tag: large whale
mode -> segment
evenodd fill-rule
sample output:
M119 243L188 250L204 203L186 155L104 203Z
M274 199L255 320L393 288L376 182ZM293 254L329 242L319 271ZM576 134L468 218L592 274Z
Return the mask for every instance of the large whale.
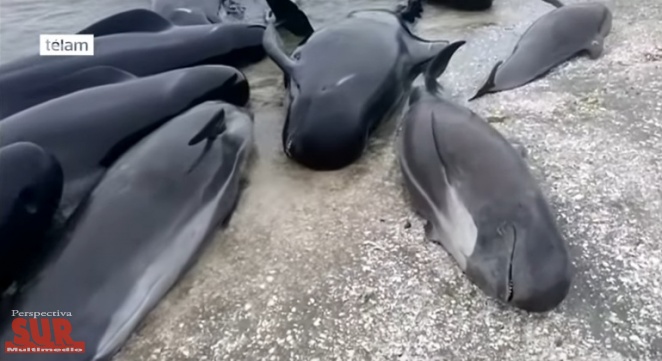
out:
M320 170L333 170L342 168L359 159L367 145L368 138L381 122L391 114L407 91L414 79L441 48L447 45L448 41L426 41L414 35L408 27L422 14L421 0L410 0L406 7L394 12L383 10L368 10L353 12L344 19L315 32L288 57L280 46L281 41L273 24L268 25L264 38L264 46L268 55L284 73L289 95L289 102L282 137L284 151L288 157L309 168Z
M19 142L0 148L0 294L15 281L19 281L27 269L26 265L31 261L32 256L40 247L43 238L51 224L61 198L63 183L63 173L60 165L55 157L37 145L27 142Z
M35 143L54 155L60 163L64 172L64 190L59 215L67 219L98 182L111 164L129 148L142 138L172 118L193 106L208 100L223 100L239 106L247 104L249 97L249 86L243 74L235 68L217 65L204 65L190 68L179 69L151 76L83 90L40 104L18 113L0 122L0 146L25 141Z
M543 76L557 66L582 53L587 53L590 59L597 59L604 53L604 42L612 27L612 13L604 4L597 2L583 2L565 6L557 0L543 0L557 7L534 22L523 34L509 57L504 61L500 61L494 66L485 82L470 100L474 100L486 94L517 88L529 83Z
M426 238L442 245L472 282L489 295L527 311L545 312L559 305L569 292L572 278L571 262L566 243L560 232L547 202L521 154L494 128L471 110L441 96L436 79L445 69L453 54L465 41L459 41L450 45L433 60L425 75L425 88L416 88L411 95L409 107L403 119L403 126L398 145L398 158L412 206L426 221Z
M62 251L44 268L34 284L21 295L15 309L22 310L71 310L71 339L85 342L86 353L65 355L67 361L109 360L123 344L141 321L195 261L205 242L211 239L217 228L229 219L240 197L242 174L253 145L253 116L241 109L219 102L206 102L178 116L145 138L117 161L96 188L69 231ZM14 336L8 321L0 340L10 342L19 347L23 339ZM63 361L62 355L42 354L39 359L45 361ZM16 355L16 360L33 360L35 355Z

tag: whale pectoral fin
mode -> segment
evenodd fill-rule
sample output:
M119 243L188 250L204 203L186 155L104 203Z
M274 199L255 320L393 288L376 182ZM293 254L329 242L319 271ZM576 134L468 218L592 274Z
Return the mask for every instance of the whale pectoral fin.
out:
M594 60L597 59L603 54L604 50L604 38L603 36L598 34L591 42L587 47L586 50L588 53L589 58Z
M284 52L282 45L282 40L278 33L274 22L270 21L267 25L263 37L263 46L268 57L286 74L291 78L297 64Z
M150 10L144 9L134 9L116 14L101 20L78 32L78 34L91 34L97 37L114 34L134 32L159 32L170 28L174 25L162 16Z
M472 101L489 93L493 91L495 87L495 79L498 68L503 64L503 61L499 61L493 68L484 84L481 86L474 96L467 101Z

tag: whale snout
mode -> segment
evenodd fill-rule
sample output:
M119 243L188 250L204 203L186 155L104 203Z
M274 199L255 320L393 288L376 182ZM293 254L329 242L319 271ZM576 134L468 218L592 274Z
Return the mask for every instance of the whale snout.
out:
M572 280L572 265L563 239L553 230L549 233L527 239L518 240L515 246L512 262L512 292L510 302L515 307L531 312L546 312L558 306L566 297L569 292Z
M331 171L343 168L351 164L361 156L363 147L357 142L345 135L338 136L332 132L327 132L320 129L313 132L297 132L285 138L283 146L285 153L288 157L304 166L313 170L326 171Z
M499 227L495 231L483 236L467 263L467 275L487 294L513 306L529 312L546 312L558 306L566 297L570 289L572 278L571 262L564 241L554 226L545 227L535 224L528 227L512 224L506 224Z
M337 170L345 167L357 160L361 156L366 145L366 131L362 126L362 121L353 111L342 104L334 97L313 100L305 97L297 97L293 102L288 114L283 141L284 151L288 157L306 167L314 170L325 171Z

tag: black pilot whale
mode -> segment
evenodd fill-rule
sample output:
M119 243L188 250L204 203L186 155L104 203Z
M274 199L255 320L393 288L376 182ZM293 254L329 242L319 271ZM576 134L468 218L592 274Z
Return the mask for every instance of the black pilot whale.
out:
M264 38L264 46L268 55L284 73L289 94L287 115L282 135L283 148L288 157L309 168L317 170L335 170L347 166L360 158L366 147L371 134L386 117L391 114L416 77L440 49L447 45L448 41L426 41L414 35L408 27L422 12L420 0L410 0L407 6L395 12L384 10L367 10L352 12L344 19L315 32L289 56L285 54L280 46L280 40L272 23L268 26Z
M71 310L71 339L85 342L85 354L42 354L35 358L34 354L11 355L10 360L77 361L110 360L144 318L194 262L206 243L211 240L217 228L229 219L233 213L241 193L240 180L252 147L253 127L251 114L222 102L206 102L181 114L142 140L120 158L94 190L75 221L67 231L63 249L42 271L20 296L14 310ZM19 342L8 324L0 333L2 341Z
M0 94L4 94L0 106L0 120L28 107L72 91L110 83L123 75L107 70L113 68L140 77L186 67L209 64L214 65L226 65L239 68L259 62L265 57L262 40L265 27L263 15L259 24L247 21L230 21L222 23L204 23L187 26L179 26L155 12L147 9L132 9L109 16L96 22L82 30L78 33L95 35L94 56L28 56L0 66ZM307 36L314 31L305 15L291 0L270 0L260 5L256 11L265 13L271 8L276 16L279 24L299 36ZM190 1L191 8L206 7L204 11L209 11L209 1Z
M208 100L222 100L238 106L245 106L249 99L249 86L243 74L235 68L217 65L205 65L189 68L179 69L147 77L82 90L35 106L0 121L0 146L23 141L35 143L54 155L60 163L64 172L64 190L59 215L67 219L102 177L108 167L136 142L181 112Z
M184 26L191 25L222 23L233 23L264 24L265 18L269 11L273 11L276 19L276 26L284 28L298 36L305 37L313 33L313 28L305 14L298 8L297 4L290 0L152 0L152 10L175 24Z
M29 142L18 142L0 148L0 294L15 281L21 281L33 256L41 247L44 236L51 224L61 198L63 186L63 174L61 166L54 156L37 145Z
M573 273L566 243L557 226L548 204L522 156L497 130L472 111L440 96L436 79L445 69L453 54L465 41L460 41L452 44L435 58L425 73L425 88L416 88L411 95L409 108L404 117L398 148L399 161L413 209L426 220L426 238L441 244L471 281L487 294L525 310L533 312L545 312L559 305L569 292Z
M82 90L98 86L112 84L134 79L137 77L125 71L109 66L94 66L69 74L57 76L51 79L43 79L42 81L22 87L11 92L6 92L1 95L3 99L0 103L0 120L36 105Z

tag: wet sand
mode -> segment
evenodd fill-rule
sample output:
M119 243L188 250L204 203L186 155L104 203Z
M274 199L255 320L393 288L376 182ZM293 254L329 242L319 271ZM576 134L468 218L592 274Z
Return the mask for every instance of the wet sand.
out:
M502 305L484 295L464 277L452 259L439 246L424 241L422 221L409 210L393 148L395 121L381 128L362 160L342 171L314 173L287 161L281 150L280 139L284 113L282 75L268 59L246 71L252 86L252 105L256 115L257 156L249 171L247 188L228 229L221 231L197 264L150 315L116 359L122 361L163 360L401 360L658 360L662 358L662 225L662 101L658 100L662 87L662 3L656 0L608 0L615 20L603 57L595 61L581 57L553 71L545 78L516 90L486 96L468 105L482 115L504 118L496 127L528 148L529 161L551 203L569 245L577 273L570 295L559 308L545 315L530 315ZM456 13L428 5L417 33L427 38L465 39L468 43L458 51L441 80L449 95L463 103L476 91L496 61L507 56L522 32L539 16L553 8L539 0L496 0L493 11L477 14ZM351 9L392 2L308 1L303 6L317 27ZM4 62L8 44L24 42L28 34L6 34L7 0L0 0L2 23L1 55ZM29 23L35 33L44 32L37 24ZM74 23L57 30L76 31ZM91 0L76 2L93 9Z

